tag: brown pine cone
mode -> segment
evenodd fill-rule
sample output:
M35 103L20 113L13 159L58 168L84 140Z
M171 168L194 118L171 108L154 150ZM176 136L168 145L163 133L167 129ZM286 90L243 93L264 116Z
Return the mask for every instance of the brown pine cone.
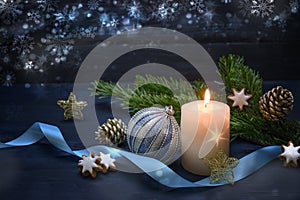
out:
M294 102L292 93L289 90L285 89L284 90L282 86L276 86L278 87L274 88L266 93L261 97L259 101L259 105L260 111L264 118L269 121L277 121L281 119L286 117L288 114L293 108L293 102Z

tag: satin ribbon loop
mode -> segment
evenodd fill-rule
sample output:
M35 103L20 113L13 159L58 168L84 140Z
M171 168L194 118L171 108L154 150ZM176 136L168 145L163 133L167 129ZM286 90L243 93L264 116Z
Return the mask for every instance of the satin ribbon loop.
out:
M55 147L70 154L80 157L83 155L88 155L90 151L99 152L111 153L115 158L122 157L129 162L128 164L133 164L145 173L161 184L171 188L181 188L204 187L213 187L228 184L227 182L216 184L211 184L209 177L196 182L191 182L183 178L163 163L156 159L135 154L122 150L110 147L100 145L87 148L88 149L77 150L73 151L67 143L58 127L52 125L36 122L18 138L6 143L0 143L0 148L6 148L22 146L27 146L36 143L44 137ZM240 159L239 165L233 170L235 175L234 180L235 182L245 178L255 172L274 159L281 153L281 146L268 146L251 153Z

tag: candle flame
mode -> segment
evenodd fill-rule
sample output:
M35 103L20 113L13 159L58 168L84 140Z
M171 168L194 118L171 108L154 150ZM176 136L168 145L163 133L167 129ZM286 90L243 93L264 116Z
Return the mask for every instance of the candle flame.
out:
M204 102L205 108L207 105L210 101L210 93L209 89L206 89L204 98Z

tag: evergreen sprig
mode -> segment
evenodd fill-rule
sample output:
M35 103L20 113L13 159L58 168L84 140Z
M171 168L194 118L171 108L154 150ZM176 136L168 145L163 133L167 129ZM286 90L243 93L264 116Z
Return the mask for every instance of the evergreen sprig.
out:
M251 142L262 145L274 145L287 144L291 139L295 144L300 144L300 125L298 121L283 119L278 122L271 122L264 119L259 110L259 100L262 95L262 79L259 73L244 64L244 59L237 55L230 54L227 57L223 56L219 59L219 72L224 82L227 94L231 94L233 88L240 90L245 87L247 93L252 95L250 102L251 106L241 111L237 108L231 108L230 130L231 140L240 137ZM232 101L228 101L228 105L232 105Z
M129 89L131 88L124 88L117 84L110 82L106 82L102 80L98 81L91 82L93 87L88 89L91 91L91 96L98 96L100 99L108 97L113 97L120 101L121 101L121 103L124 108L129 108L124 106L126 106L126 103L124 102L128 102L131 97L133 93L134 92Z
M230 54L226 57L224 56L220 57L218 67L219 65L219 72L222 79L225 85L226 91L227 93L231 94L233 88L239 90L245 88L247 94L252 94L251 103L251 109L247 109L254 112L259 111L259 107L258 103L260 98L262 95L262 79L258 72L255 71L249 67L244 64L244 58L237 55Z
M244 64L244 59L237 55L222 56L219 60L219 73L224 82L225 88L227 94L232 94L232 88L239 90L245 88L247 94L252 94L250 101L251 106L246 108L241 111L235 107L231 109L230 129L231 141L239 137L254 143L262 145L274 145L287 144L291 139L296 145L300 145L300 125L299 121L283 119L278 122L271 122L264 119L260 113L259 108L259 100L262 95L262 79L259 73ZM173 105L175 112L175 117L178 123L180 123L181 107L183 104L197 99L201 99L207 86L201 81L197 80L193 82L191 87L190 83L184 80L176 80L173 78L159 77L148 75L144 76L137 76L133 88L128 86L124 87L111 82L99 81L92 82L91 95L95 95L100 98L113 97L117 100L121 101L121 106L126 109L130 109L132 115L141 109L153 106L164 106ZM231 105L231 101L226 102Z
M172 105L175 112L174 116L179 124L180 123L181 109L181 105L198 99L203 92L207 87L205 84L199 81L195 81L192 85L188 82L184 80L176 80L171 77L169 78L149 75L143 76L138 75L135 80L133 88L128 87L122 87L118 84L110 82L106 82L101 80L92 82L93 88L89 88L92 96L97 96L100 98L112 97L121 102L121 107L125 109L129 109L131 115L144 108L147 108L153 106L162 107Z

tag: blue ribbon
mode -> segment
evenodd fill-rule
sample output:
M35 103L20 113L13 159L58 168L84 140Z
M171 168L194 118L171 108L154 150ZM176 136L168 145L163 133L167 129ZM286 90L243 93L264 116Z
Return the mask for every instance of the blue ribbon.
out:
M100 145L81 150L77 150L73 151L66 142L61 132L58 127L52 125L36 122L30 128L17 138L7 143L0 143L0 149L21 146L27 146L36 143L44 137L46 137L51 144L57 148L70 154L80 157L83 155L88 155L90 151L97 152L110 152L114 158L120 157L125 158L129 163L127 164L133 164L161 184L171 188L180 188L203 187L221 186L229 183L225 182L222 182L218 184L211 184L209 177L196 182L191 182L180 176L167 166L161 162L155 159L135 154L129 152L114 148ZM260 149L240 159L239 164L233 171L235 176L234 181L238 181L250 175L277 157L281 152L281 146L269 146Z

